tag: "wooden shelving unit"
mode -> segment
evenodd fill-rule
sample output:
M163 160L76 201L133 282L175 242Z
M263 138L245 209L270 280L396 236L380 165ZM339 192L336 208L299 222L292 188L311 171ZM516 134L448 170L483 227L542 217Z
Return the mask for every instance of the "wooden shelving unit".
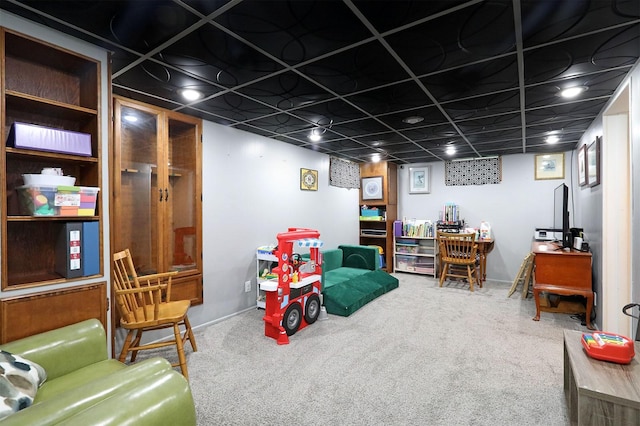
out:
M375 221L373 220L360 220L359 235L359 243L362 245L375 245L380 246L384 249L385 269L389 272L393 272L394 264L393 255L394 251L393 232L393 224L397 217L397 167L394 163L384 162L366 163L360 165L360 171L361 179L373 177L382 177L382 186L381 197L378 199L363 199L363 189L361 184L359 207L365 205L378 208L383 214L384 220Z
M2 206L0 215L2 230L2 290L49 285L72 281L56 272L55 264L58 236L65 222L82 221L98 221L102 230L102 207L98 201L95 215L87 217L38 217L26 216L20 212L18 188L24 184L21 174L38 173L45 167L62 168L65 174L76 177L76 186L101 187L101 159L100 62L2 27L0 31L2 64L2 109L0 130L2 137L0 152L3 166L0 171ZM8 147L6 142L13 123L33 124L61 130L79 132L91 135L91 157ZM100 273L93 276L103 276L102 232L100 232Z

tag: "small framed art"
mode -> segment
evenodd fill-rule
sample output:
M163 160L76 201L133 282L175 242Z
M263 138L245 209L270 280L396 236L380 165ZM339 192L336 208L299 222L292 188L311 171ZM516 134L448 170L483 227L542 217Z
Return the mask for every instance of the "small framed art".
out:
M409 194L425 194L430 192L430 166L424 166L420 167L409 167Z
M383 199L383 179L382 176L362 178L361 189L362 187L362 200L379 200Z
M535 155L535 180L554 179L564 179L564 153L556 153L552 154L543 154Z
M594 141L587 147L586 152L587 183L591 187L596 186L600 184L600 147L601 137L596 137L595 141Z
M309 169L301 168L300 171L300 190L318 191L318 171Z
M587 184L587 177L586 154L586 145L582 145L578 151L578 157L577 155L578 163L578 170L579 186L583 186Z

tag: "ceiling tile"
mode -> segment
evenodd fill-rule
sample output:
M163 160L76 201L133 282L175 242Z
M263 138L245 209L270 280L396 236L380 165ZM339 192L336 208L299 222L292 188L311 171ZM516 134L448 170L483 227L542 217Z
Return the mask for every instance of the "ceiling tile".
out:
M396 81L400 77L406 80L408 76L403 69L379 42L375 41L363 45L359 45L350 49L301 67L301 71L320 84L337 94L347 94L364 90Z
M15 14L112 51L112 87L115 94L199 117L213 122L352 161L370 161L374 153L399 164L493 155L553 152L572 149L640 59L640 0L483 0L396 0L392 2L363 0L156 0L152 1L0 0L2 14ZM556 96L558 89L583 84L589 89L575 100L565 100ZM183 88L196 88L205 94L201 101L188 101L179 96ZM547 144L545 138L553 131L561 140L554 145ZM446 145L458 146L457 155L444 155ZM319 143L310 142L310 131L323 134ZM402 120L413 115L424 119L412 125ZM515 45L519 35L524 45Z
M217 22L271 55L289 64L297 64L331 52L373 36L342 1L289 1L245 0L217 18Z

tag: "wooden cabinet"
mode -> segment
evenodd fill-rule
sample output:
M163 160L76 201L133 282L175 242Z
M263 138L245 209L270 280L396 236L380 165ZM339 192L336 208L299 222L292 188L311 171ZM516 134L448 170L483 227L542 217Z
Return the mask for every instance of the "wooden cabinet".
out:
M65 174L76 177L76 186L101 187L101 118L100 103L101 95L100 62L2 27L0 31L0 50L2 69L2 107L0 132L2 132L0 179L2 241L2 291L71 281L55 270L56 256L60 254L57 241L67 222L99 222L99 273L91 276L102 276L102 207L99 202L93 216L80 217L24 215L20 208L19 187L24 185L22 174L39 174L43 168L62 168ZM13 123L42 126L58 130L84 133L90 137L91 152L89 156L5 146Z
M374 207L379 209L384 220L380 221L364 220L360 220L359 239L360 244L365 245L375 245L380 246L384 249L385 269L389 272L393 272L393 267L394 263L393 256L394 251L393 234L393 224L397 217L397 167L394 163L384 162L366 163L360 165L360 171L361 179L376 177L382 177L382 186L379 197L375 196L373 200L369 194L364 200L363 197L364 189L361 181L360 200L360 206Z
M169 271L180 271L172 281L172 299L189 299L193 305L202 303L202 201L201 178L201 143L202 123L199 119L115 96L114 101L114 141L112 219L112 248L114 252L129 248L139 274L145 274Z
M6 298L0 299L0 345L5 343L65 326L89 319L95 318L101 321L105 328L107 327L107 282L101 282L90 284Z

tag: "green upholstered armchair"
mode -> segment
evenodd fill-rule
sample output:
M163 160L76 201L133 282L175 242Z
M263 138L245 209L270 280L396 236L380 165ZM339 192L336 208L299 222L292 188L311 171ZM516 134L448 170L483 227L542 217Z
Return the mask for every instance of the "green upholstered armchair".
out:
M169 362L161 358L153 358L128 366L107 356L106 336L101 323L95 319L82 322L1 345L0 349L22 357L43 367L47 374L47 379L38 390L32 405L6 417L0 421L1 425L50 425L62 423L72 425L86 425L90 424L113 425L129 424L144 425L170 424L175 425L196 425L195 408L189 384L183 376L172 368Z

